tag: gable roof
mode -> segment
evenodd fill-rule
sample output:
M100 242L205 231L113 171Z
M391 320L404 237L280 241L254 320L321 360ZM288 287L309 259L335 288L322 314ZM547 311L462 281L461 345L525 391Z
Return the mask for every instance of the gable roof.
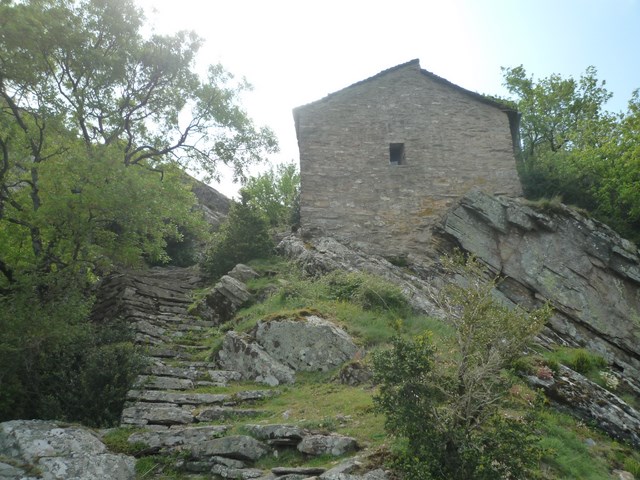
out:
M420 68L419 59L414 59L407 62L382 71L377 74L348 86L338 91L331 93L319 100L294 108L294 116L297 122L296 111L315 104L326 101L338 94L359 85L366 84L390 73L407 67L414 66L418 67L420 73L431 79L448 87L458 91L478 101L499 109L509 114L517 114L516 110L509 106L478 93L459 86L429 71Z

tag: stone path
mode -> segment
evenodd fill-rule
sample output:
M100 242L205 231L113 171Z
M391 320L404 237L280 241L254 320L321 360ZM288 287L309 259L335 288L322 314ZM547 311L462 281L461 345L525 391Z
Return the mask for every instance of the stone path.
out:
M202 321L189 313L193 291L203 285L195 270L172 268L150 270L142 274L113 276L102 287L95 316L120 316L133 326L137 343L147 348L148 364L128 394L120 425L136 427L136 432L129 437L129 442L140 445L140 455L173 454L172 463L183 471L184 478L249 478L294 480L312 478L335 479L369 479L386 478L376 471L375 476L346 475L349 470L342 466L339 472L330 470L280 467L265 471L253 467L255 461L266 455L277 455L279 450L292 447L310 456L326 454L342 455L357 448L356 440L337 435L315 435L294 425L257 425L254 417L263 414L259 406L261 401L278 394L278 390L243 388L238 382L241 377L238 372L218 369L215 364L207 360L209 350L209 329L220 320ZM241 423L248 435L235 435L230 431L235 423ZM160 464L157 472L152 472L144 478L163 478ZM204 387L215 387L216 393L203 393Z

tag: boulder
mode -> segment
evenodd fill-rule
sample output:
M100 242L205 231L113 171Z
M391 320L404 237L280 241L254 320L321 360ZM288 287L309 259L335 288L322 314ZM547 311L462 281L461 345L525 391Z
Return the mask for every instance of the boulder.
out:
M297 449L301 452L306 454L315 456L324 455L340 456L350 452L356 451L358 447L357 441L353 438L339 435L312 435L304 437L298 445Z
M295 372L269 355L257 344L233 331L228 331L225 336L222 346L216 357L221 368L235 371L241 374L243 379L251 380L273 386L283 383L295 383Z
M360 361L354 361L344 365L339 374L339 378L341 383L346 385L355 386L366 384L371 382L373 377L373 373L369 366L366 365Z
M100 480L107 478L117 480L135 479L135 459L126 455L109 453L106 447L93 432L85 428L76 426L64 426L56 422L37 420L14 420L0 424L0 457L11 459L12 465L0 462L0 478L31 478L26 471L39 471L37 477L45 480L66 479Z
M224 323L230 320L238 309L249 301L252 297L246 288L244 283L228 275L224 275L214 287L209 290L196 306L194 312L205 320L209 321L216 325Z
M247 281L258 277L258 273L248 266L243 264L237 264L227 275L245 284Z
M598 426L615 438L629 443L640 448L640 413L614 394L592 382L582 375L568 368L561 365L558 374L550 378L541 379L535 376L526 377L530 384L544 390L546 395L554 402L564 407L569 407L573 414L587 421L595 421Z
M307 432L303 429L294 425L279 424L261 425L245 425L245 429L254 437L260 440L266 441L269 445L282 446L296 446L302 439ZM289 473L301 473L299 472L286 472Z
M295 320L284 319L258 323L254 333L255 340L270 356L285 365L296 371L326 371L339 366L354 357L358 349L348 334L331 322L316 316L312 315L303 319Z

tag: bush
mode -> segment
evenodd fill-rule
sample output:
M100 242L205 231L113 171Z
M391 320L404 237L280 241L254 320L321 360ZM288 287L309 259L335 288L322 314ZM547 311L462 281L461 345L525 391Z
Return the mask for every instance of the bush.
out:
M338 269L324 277L323 282L327 285L329 297L332 299L353 302L368 310L383 310L395 312L402 315L408 314L411 310L407 299L400 288L379 277L361 272L346 272Z
M406 447L398 454L396 466L409 478L432 479L460 479L533 478L542 453L535 430L536 424L534 415L505 415L500 407L504 404L509 386L509 377L502 373L523 350L526 344L542 327L550 315L547 308L528 313L509 309L497 303L493 296L496 281L482 281L478 264L471 260L462 271L468 281L466 289L455 284L444 289L437 300L455 330L451 338L444 340L442 352L437 349L427 333L410 340L395 337L392 349L374 354L374 379L379 385L379 393L374 399L377 410L386 416L385 427L390 434L406 439Z
M25 286L0 300L0 417L0 421L21 418L38 418L80 422L92 426L112 426L118 423L127 392L137 375L141 364L127 330L118 325L95 325L87 319L92 301L71 285L64 289L52 288L45 299L34 292L42 289L42 285L33 288Z
M544 355L550 364L562 364L584 375L598 372L603 368L607 368L607 363L604 358L583 348L560 347Z
M243 199L241 202L232 202L227 219L223 223L218 231L214 236L213 242L207 253L202 265L202 271L210 279L215 280L230 271L236 264L247 262L251 260L266 257L272 254L274 246L268 231L268 224L263 216Z

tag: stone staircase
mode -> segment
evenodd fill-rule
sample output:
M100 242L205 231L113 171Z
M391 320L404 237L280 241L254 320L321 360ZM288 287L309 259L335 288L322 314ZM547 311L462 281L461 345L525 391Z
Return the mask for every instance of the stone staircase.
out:
M322 468L280 467L265 471L252 467L255 461L266 455L277 455L280 449L293 448L312 456L334 451L339 455L356 449L355 440L339 436L317 435L293 425L270 424L247 424L264 414L259 404L279 393L277 389L256 389L240 382L241 374L235 371L218 369L215 363L208 361L212 328L220 319L204 321L190 314L193 291L203 286L202 281L195 270L182 268L155 268L142 273L124 273L110 277L102 285L94 314L98 318L121 317L134 328L136 343L146 348L147 364L128 394L121 418L121 426L136 428L127 441L139 447L139 455L168 455L170 467L182 471L180 478L245 478L298 480L310 478L337 479L370 479L387 478L377 471L364 476L346 475L358 464L352 460L347 466L341 465L334 475ZM159 462L157 469L143 478L167 478L162 471L168 462ZM231 429L239 422L248 435L233 435Z

